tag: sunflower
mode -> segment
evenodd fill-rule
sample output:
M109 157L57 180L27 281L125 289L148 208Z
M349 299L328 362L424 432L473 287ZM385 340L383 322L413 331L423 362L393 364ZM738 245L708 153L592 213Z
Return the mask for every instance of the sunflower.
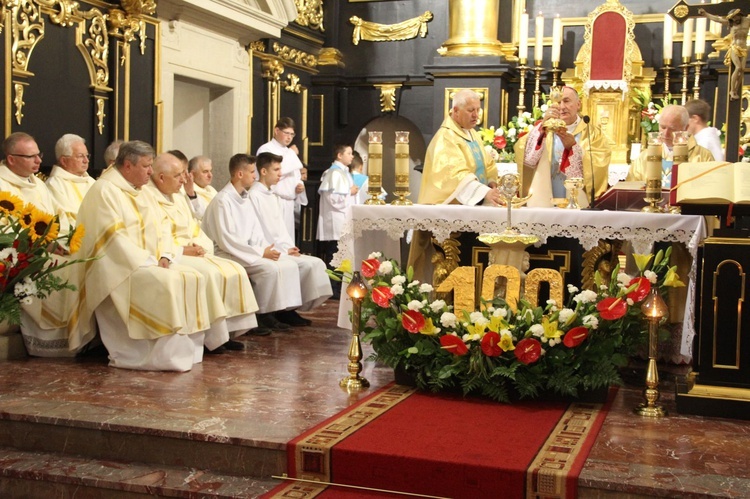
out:
M33 209L32 218L29 228L29 232L31 239L35 242L40 238L44 238L44 242L48 243L53 241L57 238L59 230L59 223L54 216L45 212L35 209Z
M15 216L19 216L20 213L24 205L23 201L18 197L6 191L0 191L0 213L7 215Z
M69 247L70 253L75 253L79 250L81 246L82 240L85 234L85 230L83 225L78 225L71 234L69 238Z
M37 210L33 204L29 203L22 206L18 213L18 221L22 228L26 228L30 227L34 218L34 215Z

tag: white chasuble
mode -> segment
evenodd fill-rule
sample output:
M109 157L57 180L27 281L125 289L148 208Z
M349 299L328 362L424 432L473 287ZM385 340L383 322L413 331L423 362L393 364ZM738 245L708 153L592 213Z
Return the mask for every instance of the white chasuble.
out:
M78 211L83 198L95 181L95 180L86 173L81 176L70 173L61 167L56 165L53 168L46 182L47 187L58 204L65 213L71 224L75 224Z

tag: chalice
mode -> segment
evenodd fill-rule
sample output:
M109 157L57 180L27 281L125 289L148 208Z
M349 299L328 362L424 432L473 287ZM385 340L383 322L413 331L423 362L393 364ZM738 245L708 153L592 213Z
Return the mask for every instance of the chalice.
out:
M564 187L566 188L567 196L567 205L564 207L567 209L580 209L580 206L578 202L578 198L579 192L583 184L583 178L579 177L569 177L564 182Z
M514 198L520 186L519 174L515 173L509 173L502 176L497 187L504 199L507 209L507 218L505 230L501 233L482 234L477 239L489 245L499 242L511 243L518 242L522 242L526 244L532 244L538 241L537 236L523 234L512 227L512 218L511 213L514 206L519 206L526 202L530 196L523 198Z

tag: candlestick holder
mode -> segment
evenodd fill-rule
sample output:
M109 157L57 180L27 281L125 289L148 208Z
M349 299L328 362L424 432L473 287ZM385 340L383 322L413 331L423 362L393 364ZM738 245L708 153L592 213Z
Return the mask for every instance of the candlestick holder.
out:
M675 68L671 66L672 59L664 59L664 66L661 68L664 73L664 94L669 96L670 92L669 88L670 86L670 71Z
M552 62L552 70L551 68L552 76L552 84L553 88L558 86L559 79L560 73L561 75L562 70L559 69L559 62Z
M541 93L540 87L541 73L544 67L541 67L542 61L535 61L535 65L532 69L534 72L535 84L533 104L533 107L540 107L540 103Z
M662 406L657 404L660 394L658 386L659 382L658 371L656 361L657 353L658 331L659 324L663 318L667 315L668 309L664 301L660 296L656 287L652 287L651 291L641 306L641 310L648 322L649 346L648 353L649 357L645 383L644 396L645 402L634 408L634 412L642 416L658 418L663 417L667 415L667 410Z
M361 307L362 301L367 293L367 289L361 278L359 271L354 271L350 282L346 290L347 294L351 299L353 303L352 316L352 336L348 353L348 362L347 369L350 375L340 380L339 386L350 392L357 391L370 386L369 381L360 375L362 368L361 360L363 356L362 354L360 337L361 315Z
M519 72L520 79L519 90L519 98L517 108L519 118L524 112L526 108L525 106L526 78L526 73L530 68L526 65L527 59L523 58L519 58L519 64L517 68Z
M410 194L409 169L409 131L395 131L395 185L394 194L398 197L390 204L403 206L414 204L407 198Z
M386 203L381 199L382 175L382 131L369 131L368 136L368 195L371 197L365 201L365 205L383 205Z
M702 70L702 66L706 64L703 60L704 54L696 54L696 61L691 64L694 66L694 74L693 99L700 99L700 81Z
M687 100L689 75L689 71L691 64L689 57L683 58L683 64L679 65L682 70L682 75L681 104L684 105Z

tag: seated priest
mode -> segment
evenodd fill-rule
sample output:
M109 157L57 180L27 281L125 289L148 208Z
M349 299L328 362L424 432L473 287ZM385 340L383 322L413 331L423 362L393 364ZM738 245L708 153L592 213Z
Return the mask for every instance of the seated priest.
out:
M332 290L325 263L319 258L313 256L301 254L299 248L295 246L293 235L288 233L279 199L274 193L273 188L282 176L281 162L283 158L273 153L263 152L258 155L256 165L259 180L254 182L248 192L248 198L253 208L266 240L272 243L274 247L298 266L300 278L301 298L306 310L316 307L332 296ZM292 326L306 326L311 324L311 320L300 317L294 309L276 312L277 319Z
M3 143L4 163L0 165L0 189L18 197L25 203L30 203L37 209L52 215L58 215L60 224L59 235L68 234L71 229L67 216L43 181L36 176L42 162L42 154L34 138L24 132L15 132L8 136ZM67 328L71 313L79 299L79 290L62 289L51 293L45 300L34 298L31 303L22 305L21 322L21 332L29 355L48 357L73 356L86 344L81 342L70 342ZM83 275L83 265L73 265L56 271L60 278L78 288ZM62 263L69 259L67 248L61 247L56 249L53 258Z
M202 223L203 230L214 241L216 254L238 262L247 270L258 302L259 310L258 321L261 326L277 330L288 330L292 327L276 318L275 312L298 309L306 310L318 304L326 296L331 294L330 286L321 293L309 294L307 289L303 291L309 284L300 282L300 271L295 258L276 246L275 242L267 240L262 226L248 197L248 191L255 182L256 158L245 154L235 154L229 161L230 180L217 194L207 208Z
M559 104L551 104L545 112L543 119L536 123L531 131L519 139L514 147L516 154L518 169L521 176L521 196L533 195L527 202L528 207L553 207L553 198L566 198L565 180L569 178L584 178L584 187L579 196L579 203L583 208L590 204L592 186L595 186L594 195L598 196L605 192L608 184L608 171L611 154L611 141L603 134L598 126L589 124L579 113L582 105L577 92L572 87L564 86ZM561 120L565 125L550 131L545 127L549 119Z
M55 199L65 212L70 222L74 223L82 200L88 190L95 181L87 172L90 162L90 156L84 138L74 134L65 134L57 142L55 146L55 152L57 163L52 169L46 182L47 186Z
M207 348L212 351L221 346L231 350L244 350L244 343L229 339L240 336L258 325L255 316L258 307L247 274L242 266L232 261L213 255L213 243L201 229L198 222L193 216L186 197L179 192L184 183L186 174L185 167L178 158L167 152L155 158L151 179L143 188L143 195L151 195L168 220L175 247L174 262L196 269L205 277L209 318L212 328L221 332L220 337L226 340L223 345L207 344Z
M88 263L77 317L80 322L71 322L71 337L88 338L95 333L87 327L89 318L95 314L102 340L108 352L111 366L133 369L187 371L203 359L204 343L208 348L217 347L226 341L227 335L211 329L206 294L206 278L194 269L174 262L176 253L168 219L151 196L141 190L151 177L154 152L150 145L140 140L121 144L114 166L105 171L89 190L81 205L77 219L87 228L82 243L82 256L98 258Z
M494 160L485 149L478 132L474 129L478 123L481 110L480 96L471 89L461 89L454 95L450 112L436 132L427 148L418 198L419 204L454 204L475 205L479 204L498 205L501 201L501 195L496 188L497 178L497 171ZM429 232L415 230L409 256L409 266L413 267L419 280L429 279L428 269L432 253L431 236Z
M211 184L213 173L212 160L206 156L197 156L190 159L188 166L188 171L189 181L193 183L194 193L203 209L195 211L201 213L199 219L201 218L206 206L210 203L217 193L216 189Z
M669 189L671 182L671 169L673 154L673 132L688 130L690 117L687 109L679 105L667 105L662 110L659 122L660 135L662 139L662 188ZM713 154L707 149L697 144L691 135L688 139L688 162L708 162L714 160ZM640 180L645 181L647 147L631 164L628 175L627 180L632 181Z

